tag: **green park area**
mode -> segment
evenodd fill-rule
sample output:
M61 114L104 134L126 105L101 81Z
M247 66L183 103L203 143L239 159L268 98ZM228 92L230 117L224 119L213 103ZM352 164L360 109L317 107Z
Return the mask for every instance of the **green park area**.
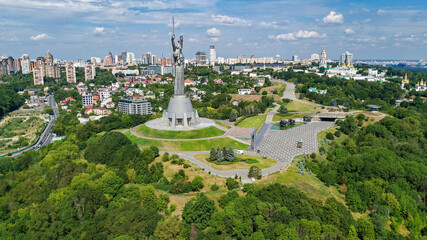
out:
M222 138L218 138L203 140L198 140L176 141L155 140L149 139L139 138L131 134L129 130L125 134L132 142L136 144L140 147L145 147L154 146L158 147L162 151L207 151L212 148L223 147L231 147L235 149L247 149L248 145L242 143L226 137Z
M249 117L240 122L237 126L240 127L250 128L254 128L258 129L266 119L266 115L256 115L258 116Z
M194 130L184 131L173 131L159 130L147 127L146 125L142 125L136 129L136 132L144 136L153 138L166 139L188 139L205 138L209 137L220 136L224 134L225 132L213 126L206 128Z
M276 164L276 160L275 160L271 158L264 158L260 156L242 155L236 155L236 159L234 162L222 161L223 162L211 161L209 159L209 153L205 153L207 154L199 154L195 156L195 158L210 165L213 168L219 170L247 169L251 167L251 166L255 166L261 169L262 169L274 166Z
M33 116L24 116L20 117L7 117L1 121L0 126L0 155L8 153L20 148L27 146L33 142L37 137L37 136L42 130L44 126L45 121L39 117Z
M267 185L277 183L283 184L290 187L295 187L299 189L305 193L310 197L325 202L329 197L333 197L339 201L339 202L344 203L344 196L336 189L338 188L332 186L328 187L320 180L316 177L315 173L309 174L309 171L305 171L304 174L298 173L298 161L301 161L303 155L301 155L294 158L292 162L287 168L283 170L264 177L256 182L263 185Z
M305 116L311 116L311 114L309 113L296 113L288 112L290 113L282 114L278 113L273 116L273 121L279 121L283 119L288 119L303 118Z
M302 102L298 101L292 101L288 103L284 106L288 109L289 112L307 112L314 113L319 111L323 111L321 107L314 107L307 103Z
M284 83L276 81L273 81L273 83L274 85L267 87L262 88L259 92L262 93L264 91L265 91L269 94L273 94L273 92L277 92L275 93L278 94L282 95L286 88L286 85Z

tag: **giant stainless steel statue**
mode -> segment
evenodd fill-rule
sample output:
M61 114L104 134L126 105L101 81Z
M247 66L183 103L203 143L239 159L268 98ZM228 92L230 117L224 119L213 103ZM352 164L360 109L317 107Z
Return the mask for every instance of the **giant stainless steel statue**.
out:
M199 121L197 110L193 109L191 101L189 97L185 95L184 88L184 57L182 52L183 46L183 36L181 35L176 45L175 43L175 35L173 29L173 33L171 38L173 54L173 61L175 77L174 90L174 95L170 99L168 109L163 111L162 121L165 125L174 128L181 126L186 127L197 125Z
M183 44L183 36L180 36L177 44L175 44L175 34L173 33L171 38L173 51L173 61L175 73L175 77L174 94L176 95L180 95L184 94L184 57L182 52Z

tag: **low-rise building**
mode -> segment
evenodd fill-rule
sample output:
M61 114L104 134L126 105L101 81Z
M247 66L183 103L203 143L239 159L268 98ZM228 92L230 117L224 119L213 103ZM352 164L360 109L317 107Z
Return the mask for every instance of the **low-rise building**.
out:
M247 95L251 94L252 90L251 89L241 88L243 89L238 89L239 96L240 95Z
M85 107L91 105L89 106L93 105L93 97L92 93L87 92L83 92L82 95L82 106Z

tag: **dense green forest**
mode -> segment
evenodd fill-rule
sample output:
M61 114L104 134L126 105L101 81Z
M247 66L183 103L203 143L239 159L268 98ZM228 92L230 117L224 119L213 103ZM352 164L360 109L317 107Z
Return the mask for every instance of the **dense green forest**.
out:
M21 91L28 87L32 85L33 80L31 75L27 74L28 75L10 76L2 76L2 80L4 84L0 84L0 119L8 113L12 111L16 110L24 104L25 100L22 96L16 92Z
M332 197L323 202L310 198L298 189L278 184L267 185L247 184L240 191L238 181L229 177L225 183L229 191L216 198L211 198L208 194L200 193L186 203L182 210L177 210L171 198L177 194L200 191L205 185L204 178L197 176L190 180L182 168L166 179L164 165L167 161L185 163L176 156L163 155L160 161L155 159L160 154L156 147L140 149L123 134L111 130L132 127L148 121L152 116L114 114L83 125L79 123L75 113L64 113L57 120L52 131L67 138L43 147L38 152L30 151L16 158L5 157L0 160L0 239L240 239L423 239L427 234L427 105L420 95L396 108L392 102L404 94L397 83L383 84L324 78L309 74L294 73L290 71L282 73L284 78L304 84L297 88L303 93L308 86L328 90L328 94L316 100L320 102L346 104L354 108L363 107L368 103L383 104L389 116L373 124L362 115L350 116L338 123L338 133L326 135L332 142L325 154L307 161L307 167L325 184L336 188L346 197L342 202ZM219 114L223 118L234 108L242 115L256 113L272 103L272 99L266 96L260 103L243 103L238 106L232 106L228 103L230 95L223 93L202 101L198 107L201 113L206 108L205 114ZM214 73L201 68L192 71L206 71L205 76L211 78ZM55 96L65 98L69 93L58 91ZM215 112L207 111L208 107L225 110ZM218 186L214 183L210 188L218 190ZM332 141L336 137L341 136L341 141Z
M295 72L290 69L287 71L273 73L274 77L287 80L293 82L297 85L296 91L300 93L300 98L305 97L321 104L334 106L343 105L349 108L358 109L364 108L369 104L382 105L382 110L387 111L393 108L397 100L405 96L405 91L401 89L400 85L401 79L399 78L394 79L390 76L402 76L408 72L400 70L388 69L387 74L390 77L388 81L383 83L363 81L348 80L336 77L330 78L326 76L319 76L313 73L308 73ZM412 79L411 84L415 85L414 81L423 79L427 79L427 74L415 73L410 72L407 77ZM321 89L326 89L327 93L324 95L308 91L310 87ZM427 96L427 92L420 92L410 91L407 96Z

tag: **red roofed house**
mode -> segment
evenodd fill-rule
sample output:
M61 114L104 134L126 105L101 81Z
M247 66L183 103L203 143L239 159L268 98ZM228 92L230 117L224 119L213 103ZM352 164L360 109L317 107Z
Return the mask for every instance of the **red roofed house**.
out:
M191 85L189 86L193 86L196 85L195 81L194 81L190 79L185 79L184 84L186 86Z

